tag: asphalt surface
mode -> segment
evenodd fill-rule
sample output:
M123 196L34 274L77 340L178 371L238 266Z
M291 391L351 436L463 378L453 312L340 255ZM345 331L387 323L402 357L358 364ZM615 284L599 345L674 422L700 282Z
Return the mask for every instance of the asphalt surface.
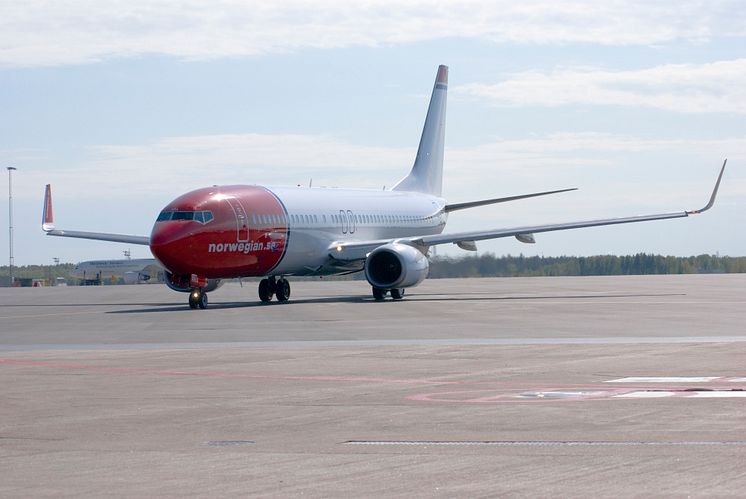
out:
M409 291L403 301L374 303L364 282L294 282L290 303L258 304L255 284L228 285L210 294L210 309L189 311L185 297L158 285L0 290L0 497L81 496L306 496L311 497L410 496L575 496L616 497L743 496L746 489L746 275L624 277L431 280Z

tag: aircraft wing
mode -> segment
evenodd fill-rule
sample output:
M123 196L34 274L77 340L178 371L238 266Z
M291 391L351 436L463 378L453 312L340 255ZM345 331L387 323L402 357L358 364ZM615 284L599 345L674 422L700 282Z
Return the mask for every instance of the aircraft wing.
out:
M474 241L516 236L522 242L533 242L533 234L538 233L601 226L688 217L708 210L713 206L727 162L727 159L723 164L708 203L701 209L658 214L636 216L541 225L498 229L482 231L407 237L383 241L366 241L333 244L329 249L331 257L335 260L345 261L363 259L367 254L378 246L392 242L397 242L414 246L426 251L430 246L451 243L456 244L467 249L475 249Z
M51 185L47 183L45 191L44 203L42 221L42 228L46 235L98 240L131 244L145 245L149 245L150 241L149 236L119 234L77 231L73 231L60 229L56 229L54 225L51 192Z

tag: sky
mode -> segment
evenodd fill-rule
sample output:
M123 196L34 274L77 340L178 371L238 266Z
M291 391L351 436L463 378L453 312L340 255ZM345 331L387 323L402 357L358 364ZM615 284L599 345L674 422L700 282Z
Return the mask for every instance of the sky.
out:
M390 1L282 1L0 0L0 152L1 192L8 193L8 165L17 168L12 177L15 265L120 258L128 248L134 257L150 257L148 247L43 236L40 224L44 185L52 183L56 226L65 229L148 235L159 210L186 191L214 184L309 185L379 189L392 186L411 169L438 64L450 67L443 194L450 203L573 187L579 191L452 213L445 232L454 232L696 209L706 204L722 160L729 160L717 203L711 212L687 219L539 234L533 246L511 238L478 243L479 252L549 256L651 253L683 256L701 254L746 255L746 31L746 12L739 1ZM0 266L9 262L8 203L1 203ZM450 245L438 247L438 254L456 256L469 253Z

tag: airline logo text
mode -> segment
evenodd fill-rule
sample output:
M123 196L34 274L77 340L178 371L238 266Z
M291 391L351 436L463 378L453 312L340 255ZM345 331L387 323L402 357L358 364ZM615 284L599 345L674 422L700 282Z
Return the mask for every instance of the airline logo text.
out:
M279 249L279 243L275 242L268 242L267 244L260 242L251 242L212 243L208 244L208 253L241 253L246 254L259 251L275 251Z

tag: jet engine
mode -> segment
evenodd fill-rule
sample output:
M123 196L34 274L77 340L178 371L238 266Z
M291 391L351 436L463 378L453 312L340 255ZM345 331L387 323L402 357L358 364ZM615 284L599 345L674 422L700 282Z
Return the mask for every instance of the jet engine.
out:
M385 289L403 288L415 286L424 280L428 276L429 263L425 255L417 249L411 246L399 243L390 243L381 246L372 251L367 257L365 265L365 274L368 281L374 288Z
M165 272L165 284L171 289L178 292L190 292L192 288L189 275L176 275L169 272ZM202 292L209 292L213 291L222 285L222 281L219 279L208 279L206 286L202 287Z
M123 272L123 280L125 284L137 284L149 281L150 279L150 275L140 272L133 271Z

